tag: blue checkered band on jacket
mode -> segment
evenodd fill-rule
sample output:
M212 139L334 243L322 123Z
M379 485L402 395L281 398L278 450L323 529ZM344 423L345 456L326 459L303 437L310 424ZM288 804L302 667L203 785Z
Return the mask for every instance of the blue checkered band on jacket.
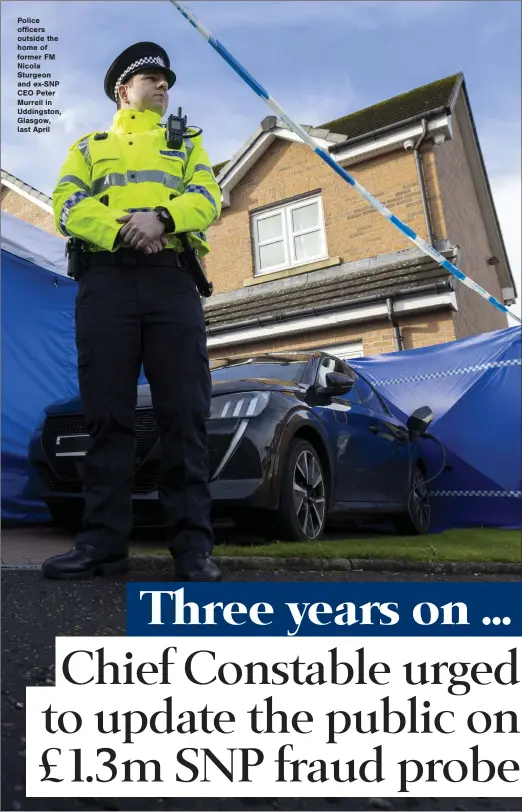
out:
M72 194L71 197L66 200L61 211L59 221L61 231L66 236L70 236L66 227L69 215L72 208L84 199L90 197L85 191L77 191Z
M214 199L208 190L204 187L200 185L196 184L190 184L185 188L185 192L194 193L198 193L202 195L209 200L217 213L217 205Z

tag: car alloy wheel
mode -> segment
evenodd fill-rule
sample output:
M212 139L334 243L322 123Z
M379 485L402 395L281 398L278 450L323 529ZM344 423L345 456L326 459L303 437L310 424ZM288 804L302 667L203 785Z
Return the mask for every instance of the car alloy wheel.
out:
M410 483L410 489L408 497L407 512L395 517L394 521L397 531L403 535L422 535L429 532L431 519L431 512L429 498L429 491L424 474L421 469L417 466L413 471Z
M428 495L428 489L423 475L420 469L416 469L413 480L410 501L410 511L412 519L418 528L420 532L424 533L428 531L430 524L430 507Z
M325 490L323 474L319 463L315 455L311 450L305 449L299 455L295 463L293 474L293 498L296 517L303 535L310 539L314 539L319 536L324 526L325 504Z

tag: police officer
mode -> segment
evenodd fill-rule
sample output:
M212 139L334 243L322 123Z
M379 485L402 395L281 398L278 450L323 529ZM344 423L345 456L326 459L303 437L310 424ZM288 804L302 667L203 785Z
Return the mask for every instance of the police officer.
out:
M109 132L86 134L70 148L53 195L54 220L64 236L79 238L86 247L76 303L76 334L80 388L91 444L85 458L83 527L72 550L44 561L43 576L51 578L76 578L127 571L128 539L132 526L132 491L135 457L134 421L139 373L143 362L161 435L162 459L159 493L178 579L192 581L218 581L222 575L210 557L213 541L210 519L206 419L209 413L211 388L204 319L200 296L185 264L179 234L185 234L201 256L209 251L204 230L221 215L221 195L198 131L187 130L180 146L170 149L161 120L166 111L169 90L177 80L164 49L151 42L141 42L126 49L112 64L105 77L105 92L118 107Z

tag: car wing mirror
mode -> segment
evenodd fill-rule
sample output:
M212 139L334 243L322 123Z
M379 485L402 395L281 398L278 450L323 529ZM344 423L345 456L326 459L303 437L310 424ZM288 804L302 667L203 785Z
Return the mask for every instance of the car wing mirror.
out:
M351 377L343 373L330 372L326 376L326 386L317 386L316 391L320 394L334 396L341 396L347 394L353 388L354 382Z
M407 422L407 427L411 437L415 438L423 436L427 431L434 418L434 414L429 407L425 406L419 408L412 413Z

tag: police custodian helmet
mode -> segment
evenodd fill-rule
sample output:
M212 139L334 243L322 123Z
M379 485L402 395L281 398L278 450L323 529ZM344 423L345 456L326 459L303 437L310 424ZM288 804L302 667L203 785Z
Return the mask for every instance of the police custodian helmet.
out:
M129 47L120 54L112 64L107 72L104 83L104 89L107 96L114 102L118 102L118 90L121 84L125 83L131 76L148 68L159 70L164 73L167 78L169 90L176 82L176 75L170 68L170 60L165 50L153 42L140 42Z

